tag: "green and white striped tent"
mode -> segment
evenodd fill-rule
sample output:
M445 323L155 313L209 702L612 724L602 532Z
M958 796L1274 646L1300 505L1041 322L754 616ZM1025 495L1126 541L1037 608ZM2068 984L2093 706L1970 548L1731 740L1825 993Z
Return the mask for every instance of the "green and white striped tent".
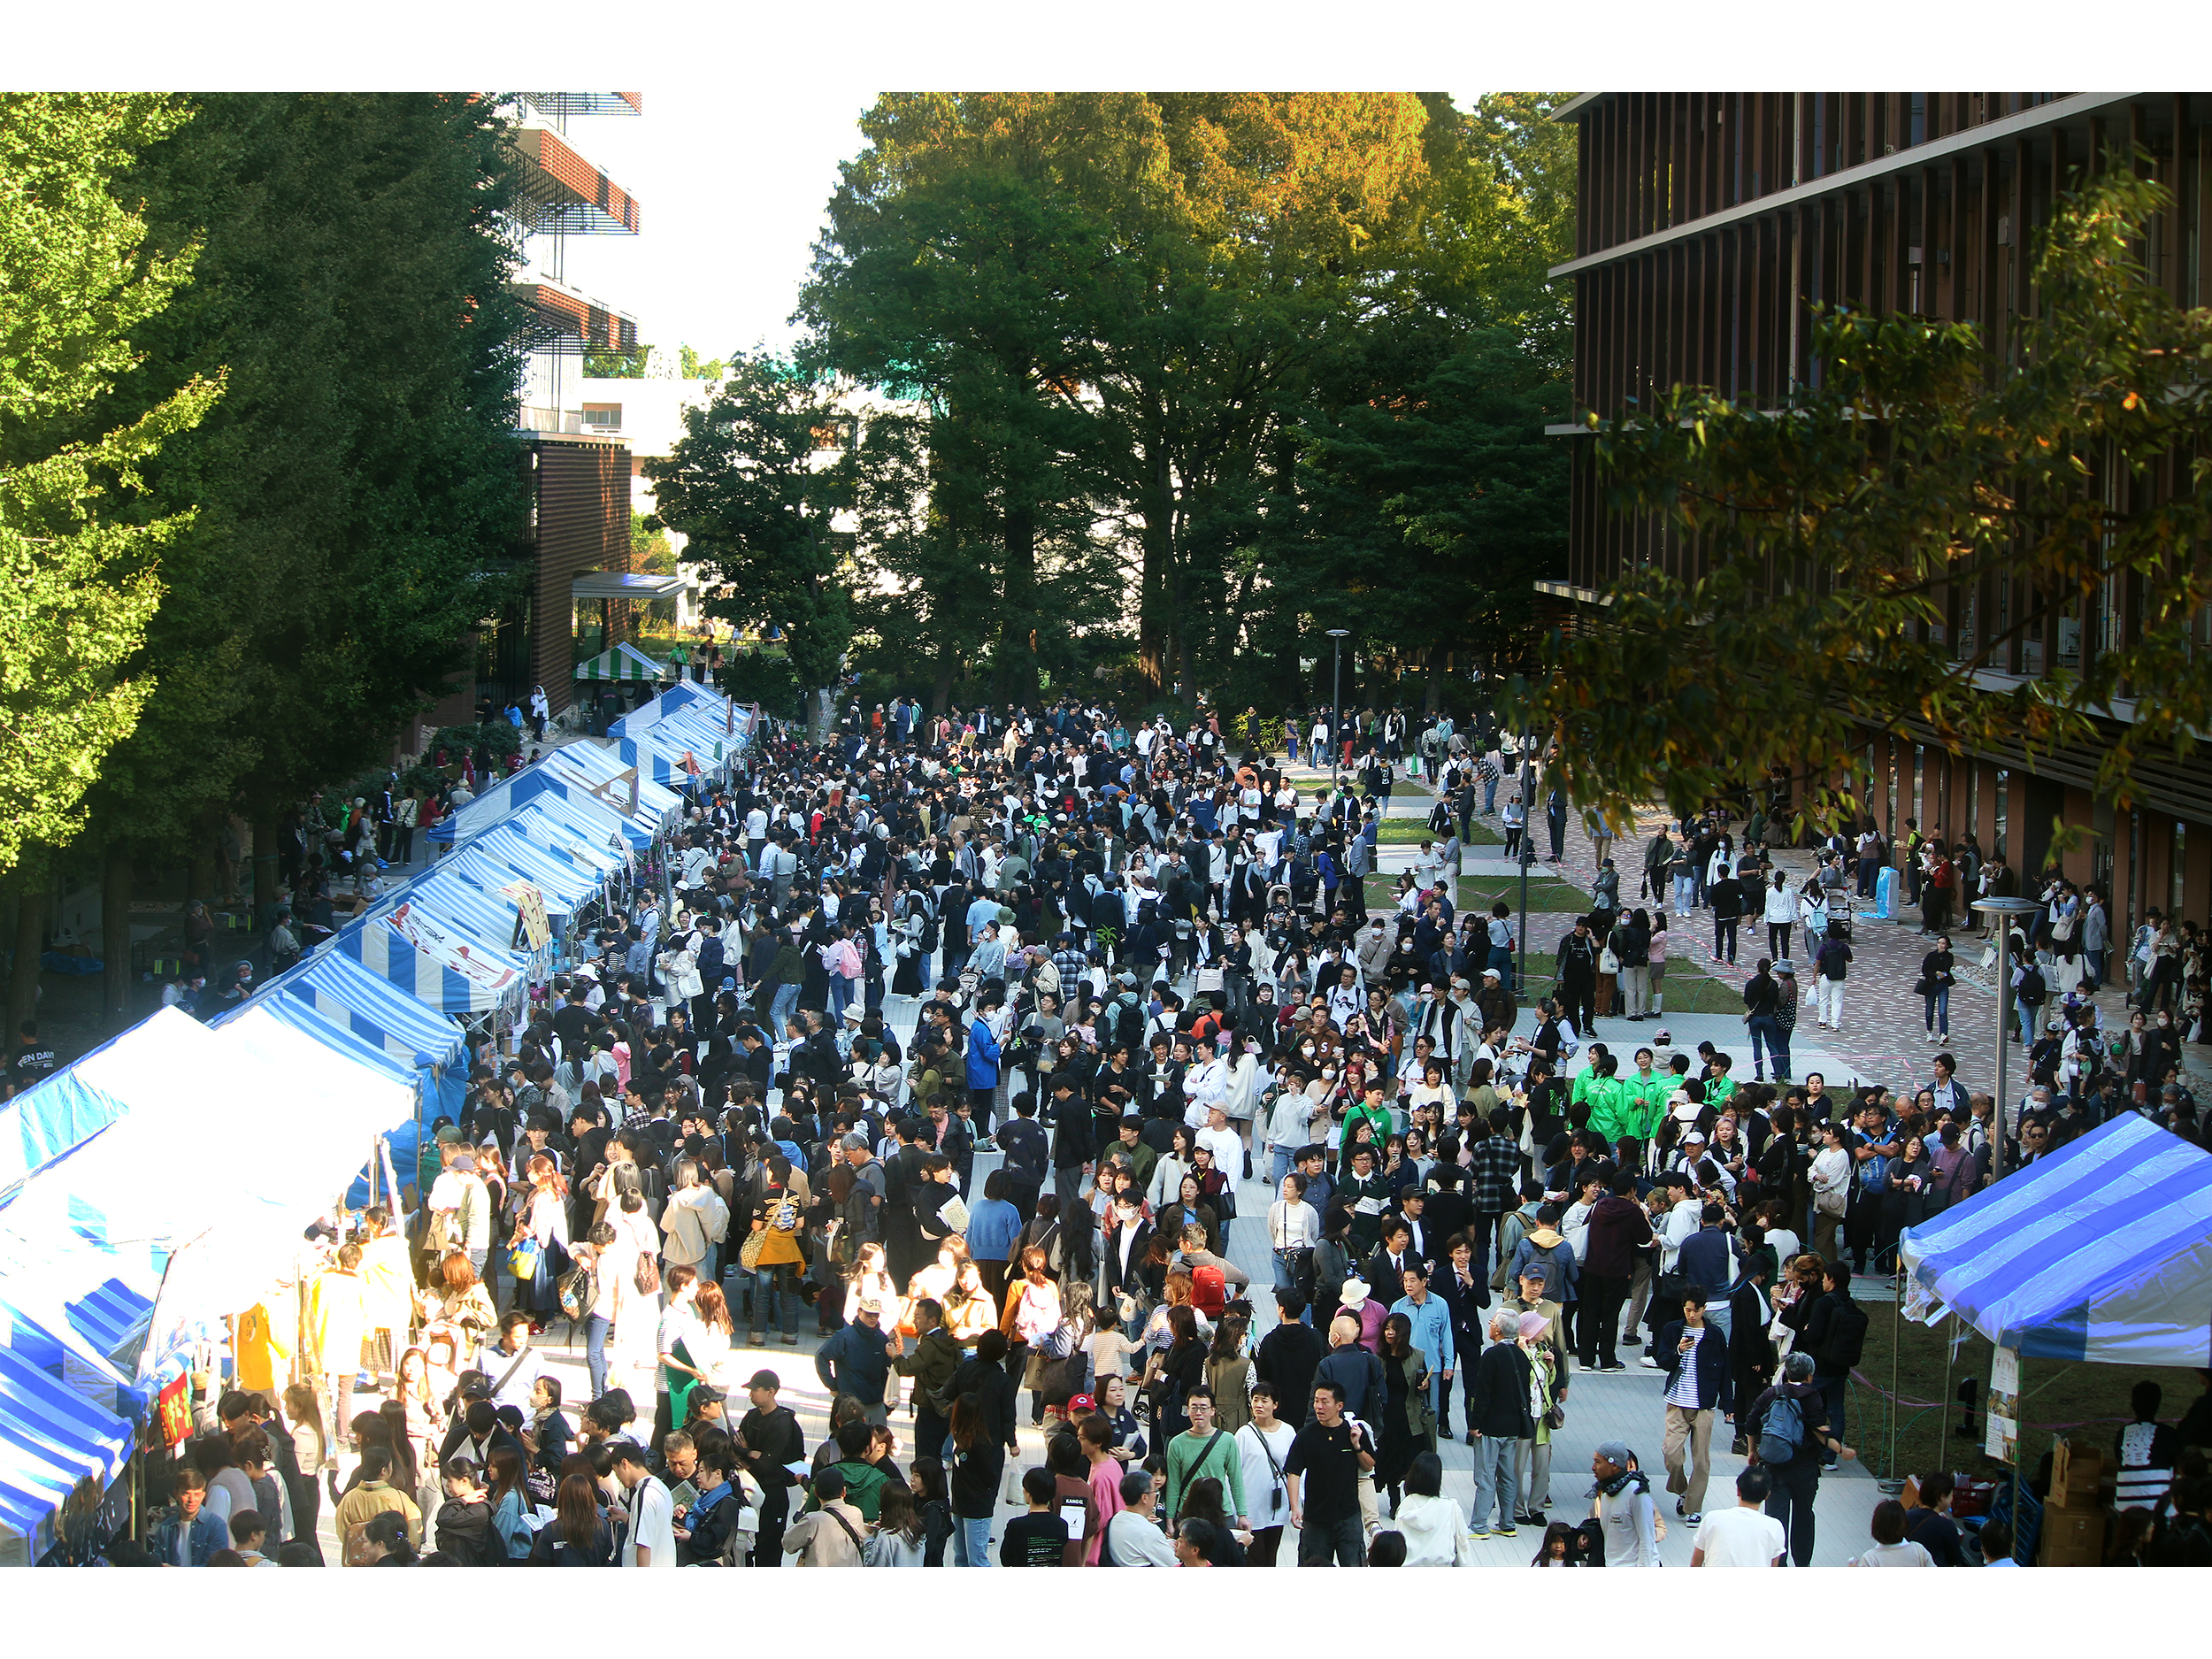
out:
M577 665L573 677L578 680L639 683L658 683L672 671L626 642Z

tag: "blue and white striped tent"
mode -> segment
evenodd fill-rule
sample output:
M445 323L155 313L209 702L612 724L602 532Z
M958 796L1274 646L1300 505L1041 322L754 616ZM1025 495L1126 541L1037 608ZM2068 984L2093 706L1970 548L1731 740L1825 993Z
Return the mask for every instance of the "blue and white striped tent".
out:
M339 951L321 951L271 983L283 995L268 1002L299 1001L324 1021L372 1046L411 1071L422 1067L460 1067L464 1056L461 1029L445 1017L366 969L357 957Z
M549 918L572 916L595 894L597 883L558 865L526 840L508 834L503 826L472 840L441 866L442 870L469 881L483 891L488 902L513 910L517 902L503 890L521 881L538 887Z
M630 861L626 847L620 851L606 844L604 836L560 809L570 804L549 795L541 795L503 825L570 867L604 880L613 879L627 869Z
M616 781L628 767L611 751L587 742L569 745L547 755L542 762L557 777L580 784L589 798L611 807L633 825L645 828L649 843L652 835L680 816L684 804L680 795L641 775L636 811L626 810L626 783ZM594 787L606 791L602 796L588 794Z
M2129 1112L1903 1234L1900 1252L1905 1269L1920 1290L1997 1344L2032 1357L2145 1365L2202 1366L2212 1363L2212 1156L2139 1115Z
M687 746L668 747L657 740L658 729L639 737L625 736L618 741L616 749L625 765L638 765L641 776L661 785L680 790L691 781L691 773L683 763ZM714 773L718 765L710 755L693 754L701 776Z
M524 961L500 943L495 944L447 918L443 894L434 904L426 892L427 879L413 881L397 902L380 906L367 917L350 923L338 933L334 948L426 1005L448 1014L483 1014L518 1004L525 994Z

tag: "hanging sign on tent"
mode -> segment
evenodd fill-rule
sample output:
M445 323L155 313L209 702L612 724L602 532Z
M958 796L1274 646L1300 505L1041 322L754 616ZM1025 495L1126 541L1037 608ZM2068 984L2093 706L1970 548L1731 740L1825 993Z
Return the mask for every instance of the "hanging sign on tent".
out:
M518 978L510 964L487 957L411 903L403 903L383 918L388 926L446 969L488 990L504 991Z
M627 785L626 811L634 815L638 810L639 790L639 772L635 766L630 766L603 783L589 786L588 792L605 804L615 805L615 792L623 785Z
M534 883L519 880L502 887L502 892L518 904L520 932L533 950L544 949L550 941L551 934L542 891Z

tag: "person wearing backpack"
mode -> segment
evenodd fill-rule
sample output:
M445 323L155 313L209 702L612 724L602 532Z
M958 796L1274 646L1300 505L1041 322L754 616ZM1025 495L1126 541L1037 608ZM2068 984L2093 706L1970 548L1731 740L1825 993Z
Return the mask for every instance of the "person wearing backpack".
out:
M1815 1503L1824 1452L1845 1459L1856 1455L1832 1432L1827 1414L1827 1395L1816 1380L1814 1356L1801 1349L1788 1356L1782 1380L1760 1394L1740 1417L1753 1465L1766 1469L1774 1483L1765 1503L1766 1513L1782 1523L1788 1532L1791 1557L1798 1567L1810 1567L1816 1541Z
M1851 1297L1849 1269L1840 1262L1830 1262L1824 1266L1824 1294L1816 1300L1809 1317L1798 1348L1811 1356L1815 1365L1814 1379L1824 1393L1827 1419L1839 1439L1845 1428L1845 1397L1850 1371L1860 1362L1870 1317Z

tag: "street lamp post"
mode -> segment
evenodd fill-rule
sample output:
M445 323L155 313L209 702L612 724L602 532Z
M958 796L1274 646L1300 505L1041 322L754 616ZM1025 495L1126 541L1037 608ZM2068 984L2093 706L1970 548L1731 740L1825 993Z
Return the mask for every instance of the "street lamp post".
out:
M1996 897L1973 901L1972 909L1993 920L1996 939L1995 965L1998 1014L1997 1043L1993 1088L1994 1110L1991 1177L1993 1182L2005 1173L2008 1051L2011 1024L2012 998L2009 962L2011 922L2017 917L2037 913L2041 907L2038 901L2022 897Z
M1532 819L1530 815L1533 797L1534 774L1532 764L1533 730L1524 731L1521 747L1521 792L1524 818L1519 851L1519 921L1517 942L1518 958L1516 967L1516 995L1524 1002L1528 998L1527 962L1528 948L1527 933L1530 896L1530 871L1532 861ZM1555 987L1558 982L1558 963L1555 963Z
M1333 641L1333 707L1330 731L1332 788L1339 783L1341 711L1340 695L1340 655L1342 640L1348 636L1349 630L1335 628L1325 631Z

